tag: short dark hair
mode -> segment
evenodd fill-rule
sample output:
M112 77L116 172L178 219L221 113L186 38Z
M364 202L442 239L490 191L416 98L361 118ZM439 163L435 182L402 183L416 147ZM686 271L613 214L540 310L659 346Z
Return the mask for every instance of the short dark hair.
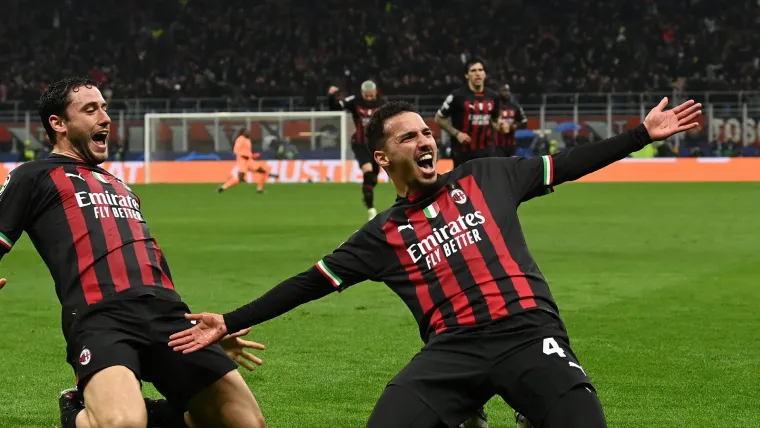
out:
M471 67L476 64L478 63L482 64L484 71L486 67L484 60L478 57L473 57L466 61L464 68L464 74L468 74Z
M407 102L401 101L391 101L376 110L372 115L366 129L365 135L367 139L369 150L371 154L376 150L384 148L386 143L385 128L385 124L387 120L400 114L407 112L417 112L413 105Z
M88 88L97 87L97 85L92 79L85 77L68 77L53 83L46 87L40 96L38 109L41 122L52 144L56 145L56 134L49 122L49 116L54 115L66 118L66 108L71 104L71 93L76 91L83 86Z

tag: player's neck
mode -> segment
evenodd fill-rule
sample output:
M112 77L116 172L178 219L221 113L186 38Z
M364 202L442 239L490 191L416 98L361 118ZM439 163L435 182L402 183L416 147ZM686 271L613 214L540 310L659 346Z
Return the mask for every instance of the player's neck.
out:
M473 84L469 82L468 81L468 85L470 89L470 90L476 93L482 93L484 90L484 85L476 86Z
M62 143L58 143L53 149L51 153L72 158L81 162L84 162L84 159L69 145Z

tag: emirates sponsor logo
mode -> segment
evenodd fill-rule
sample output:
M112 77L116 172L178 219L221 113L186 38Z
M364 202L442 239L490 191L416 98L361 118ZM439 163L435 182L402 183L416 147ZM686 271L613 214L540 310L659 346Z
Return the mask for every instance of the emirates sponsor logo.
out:
M420 240L420 242L412 245L407 248L407 252L415 263L419 262L424 256L428 269L432 269L445 258L446 258L458 252L463 248L482 240L480 233L477 227L485 223L486 219L479 210L465 215L461 215L455 220L439 228L434 228L431 234Z
M82 208L92 207L96 218L106 218L110 217L119 218L132 218L143 222L138 201L130 195L124 196L107 191L92 193L90 192L83 191L75 193L75 196L79 207Z

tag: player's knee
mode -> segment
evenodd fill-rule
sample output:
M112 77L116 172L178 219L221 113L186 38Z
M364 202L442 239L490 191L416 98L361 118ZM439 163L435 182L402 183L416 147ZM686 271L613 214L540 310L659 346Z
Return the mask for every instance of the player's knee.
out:
M147 412L143 411L142 412L124 408L112 408L106 413L97 418L97 427L120 428L146 428L148 423Z

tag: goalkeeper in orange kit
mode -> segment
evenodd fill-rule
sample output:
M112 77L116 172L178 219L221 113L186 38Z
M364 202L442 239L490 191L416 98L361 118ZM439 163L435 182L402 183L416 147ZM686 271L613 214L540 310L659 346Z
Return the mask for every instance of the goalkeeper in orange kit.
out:
M259 161L260 155L252 152L252 144L249 135L249 131L243 127L240 131L238 136L235 141L233 150L236 156L237 168L237 175L233 175L229 180L219 187L217 191L220 193L229 188L241 182L245 182L245 177L248 172L253 173L257 184L257 193L263 193L265 182L269 177L278 178L276 174L271 174L271 169L264 161Z

